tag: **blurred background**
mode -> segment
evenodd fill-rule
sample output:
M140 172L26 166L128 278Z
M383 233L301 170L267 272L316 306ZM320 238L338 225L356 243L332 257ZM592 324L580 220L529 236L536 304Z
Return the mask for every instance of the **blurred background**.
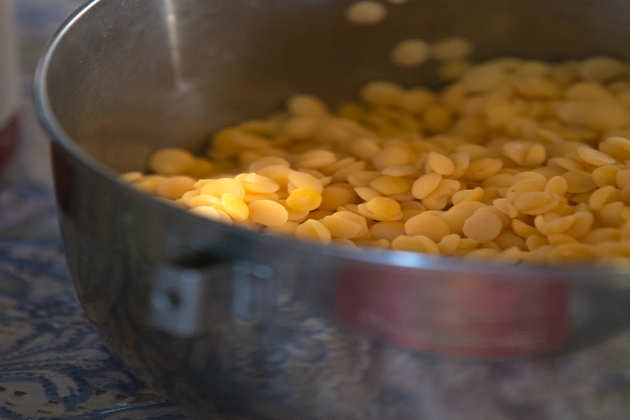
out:
M4 181L12 184L25 182L51 184L50 163L48 153L48 141L38 124L32 102L32 83L33 75L39 57L49 38L56 29L72 11L82 4L85 0L16 0L14 4L17 23L18 49L23 96L21 106L20 142L15 156L4 176Z

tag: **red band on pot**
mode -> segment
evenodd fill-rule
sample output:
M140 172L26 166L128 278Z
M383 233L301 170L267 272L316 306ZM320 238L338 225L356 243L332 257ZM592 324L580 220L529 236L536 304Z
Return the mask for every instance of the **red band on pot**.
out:
M565 343L568 333L568 307L566 286L562 280L547 278L510 278L472 274L425 271L420 274L417 270L404 268L380 268L371 266L364 269L344 271L338 282L337 293L337 310L340 317L346 324L368 334L409 348L473 356L504 357L543 353L560 349Z

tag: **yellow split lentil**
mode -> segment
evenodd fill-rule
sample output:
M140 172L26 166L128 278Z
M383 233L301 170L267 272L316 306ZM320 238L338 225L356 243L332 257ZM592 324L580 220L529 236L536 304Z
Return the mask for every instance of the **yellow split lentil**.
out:
M185 150L172 148L163 149L153 154L149 163L149 166L152 170L161 175L178 175L187 174L190 169L194 164L195 158L191 153Z
M443 39L435 43L433 47L433 55L436 59L445 61L450 60L462 59L471 54L473 47L470 41L463 38L453 37L444 39Z
M327 227L321 222L317 220L313 219L309 219L304 222L296 227L295 234L297 238L305 240L309 240L324 243L330 243L331 239L331 234Z
M333 238L340 239L352 239L357 238L363 235L367 232L367 220L362 216L352 212L342 210L321 219L321 221L329 230Z
M192 189L196 181L192 178L187 176L177 176L177 175L168 178L158 184L156 189L156 193L160 196L168 199L175 200L181 198L183 194Z
M317 190L306 188L297 188L290 193L286 200L286 206L290 209L296 211L302 211L306 212L314 210L320 207L322 200L321 194Z
M221 222L322 243L346 246L365 246L429 254L532 262L615 261L630 259L630 137L630 71L624 62L606 56L555 64L517 59L497 59L476 65L466 60L473 46L461 38L449 38L431 45L418 39L399 43L392 55L396 64L415 67L430 58L441 61L450 84L438 92L419 86L407 88L389 81L368 82L359 92L360 101L332 107L313 95L301 94L287 99L285 111L225 128L214 135L205 156L196 156L185 150L172 147L156 151L147 162L150 173L129 172L121 178L139 189L171 201L193 213ZM386 12L377 2L359 1L348 8L348 18L357 23L374 24L384 19Z
M423 40L411 39L403 41L396 45L392 53L392 61L396 64L402 67L412 67L421 65L430 58L431 52L431 46Z
M450 233L450 227L439 215L427 214L429 212L424 212L413 217L406 221L404 225L404 230L407 235L422 235L428 237L434 241L438 242Z
M386 17L387 11L384 6L376 1L368 0L363 0L355 3L349 6L346 12L346 17L352 24L367 25L376 24L380 22Z
M251 219L254 223L258 223L264 226L278 226L282 225L288 221L288 213L285 207L281 204L272 200L256 200L249 204L249 211Z

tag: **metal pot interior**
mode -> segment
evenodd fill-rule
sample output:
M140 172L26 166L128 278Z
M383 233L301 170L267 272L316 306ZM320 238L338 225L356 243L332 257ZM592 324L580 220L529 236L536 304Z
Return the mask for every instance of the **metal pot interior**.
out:
M630 3L619 0L606 2L606 7L591 1L528 1L482 0L474 2L451 0L436 2L413 0L401 5L388 5L389 14L381 24L371 26L351 25L344 16L350 0L238 0L226 2L205 0L101 1L95 0L83 10L56 41L47 63L44 94L49 108L47 118L54 121L67 136L58 136L76 144L103 165L118 172L143 168L149 153L161 147L177 145L193 149L199 149L208 134L228 124L266 114L279 108L290 94L301 92L316 94L333 103L355 97L358 87L365 82L378 79L393 80L404 84L438 86L435 67L428 65L419 69L404 69L394 66L389 59L392 47L399 41L410 38L432 41L455 35L470 39L476 46L476 59L507 55L545 59L577 58L595 54L628 56L627 39L630 30L625 19L630 11Z

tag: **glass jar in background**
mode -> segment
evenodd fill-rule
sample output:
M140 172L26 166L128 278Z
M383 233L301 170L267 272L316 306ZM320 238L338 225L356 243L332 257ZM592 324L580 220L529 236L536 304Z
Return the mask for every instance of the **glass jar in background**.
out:
M13 155L16 147L18 135L18 113L21 96L21 86L18 65L16 27L13 0L0 0L0 171L7 165Z

